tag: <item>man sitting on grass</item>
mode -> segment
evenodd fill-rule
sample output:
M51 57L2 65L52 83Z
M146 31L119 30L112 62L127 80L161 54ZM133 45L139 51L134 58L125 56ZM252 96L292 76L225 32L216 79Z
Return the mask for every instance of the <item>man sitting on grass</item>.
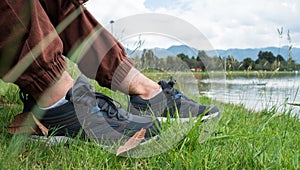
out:
M131 136L143 128L147 130L144 138L149 138L158 134L160 130L159 121L154 117L172 115L177 110L181 118L189 118L190 114L197 116L202 114L218 116L218 108L201 105L183 95L180 91L173 88L173 83L162 81L158 83L152 81L133 67L133 61L127 56L123 47L107 30L102 27L82 5L83 1L77 0L41 0L37 1L25 0L1 0L0 5L1 10L0 45L0 75L4 81L16 83L23 92L22 98L24 102L24 112L30 112L54 135L62 135L74 137L80 133L83 137L95 138L100 141L104 140L118 140L125 136ZM83 74L92 79L96 80L101 86L120 91L130 95L130 113L118 105L110 97L94 91L86 78L80 76L75 82L66 70L66 62L64 56L75 57L78 65Z

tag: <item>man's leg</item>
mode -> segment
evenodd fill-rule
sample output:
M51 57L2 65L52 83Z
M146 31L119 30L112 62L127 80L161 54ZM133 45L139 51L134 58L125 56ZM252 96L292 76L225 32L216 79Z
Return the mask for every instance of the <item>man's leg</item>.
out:
M131 95L131 102L137 101L135 106L138 110L141 103L146 107L152 102L155 96L157 96L153 105L164 105L159 107L160 109L156 109L161 114L167 110L176 110L174 105L175 101L178 107L177 110L179 110L179 106L183 106L181 110L185 117L189 117L189 112L193 111L193 117L202 114L208 107L200 105L196 102L185 97L177 90L172 87L170 87L159 85L142 74L133 67L133 61L127 57L125 49L106 29L102 27L90 13L83 6L73 4L69 1L57 0L57 5L51 0L43 0L48 8L47 12L54 25L56 25L61 22L74 12L79 10L81 13L60 35L61 38L64 44L64 51L65 55L70 56L77 55L79 67L84 74L93 79L97 80L100 85L107 87L113 90L118 90L124 93ZM76 49L80 49L81 47L82 51L76 51ZM167 102L165 99L167 95ZM169 92L172 92L171 96ZM84 44L82 49L82 44Z
M14 65L18 60L20 61L32 51L38 45L42 52L29 57L37 58L16 81L20 88L33 96L41 107L48 107L63 97L73 84L73 80L64 70L65 62L62 56L63 50L61 40L57 37L46 47L41 46L45 36L55 31L54 27L46 19L48 14L52 22L58 24L59 21L64 19L67 15L63 15L66 10L71 8L73 12L78 7L68 1L45 1L41 0L44 9L53 10L53 14L47 10L47 16L39 3L23 0L25 1L11 2L1 1L5 14L1 20L3 23L0 31L11 36L5 36L1 37L1 43L5 42L8 37L12 37L11 43L15 39L22 40L17 47L14 43L1 45L1 59L5 59L4 54L11 54L11 61ZM132 67L132 61L126 57L124 48L104 29L91 48L96 51L91 55L85 55L80 64L83 71L91 77L98 79L99 84L106 86L110 88L114 76L116 80L116 88L130 94L139 94L145 98L149 98L159 90L159 85L146 77ZM86 11L82 9L83 14L60 34L63 40L65 47L64 53L68 53L72 49L78 47L75 45L80 40L88 37L95 27L101 27L95 19ZM15 26L17 30L18 36L14 35L11 28ZM13 49L10 51L19 51L19 53L12 54L7 52L7 49ZM8 17L10 22L5 22ZM117 68L120 69L114 74ZM101 63L99 68L99 61Z
M115 90L121 91L127 94L136 94L147 100L160 91L160 86L142 74L133 67L133 61L127 57L125 50L121 44L105 29L95 19L84 7L71 3L71 1L61 0L41 0L48 15L54 26L56 26L60 23L76 10L82 13L64 30L59 34L64 44L64 55L71 57L75 55L73 52L80 47L81 43L84 43L88 38L92 37L93 41L90 45L84 48L85 53L80 56L81 60L78 63L79 67L84 74L93 79L96 79L99 85Z
M137 70L133 67L128 73L125 78L121 82L119 88L120 89L130 95L138 95L142 98L145 99L149 99L156 95L157 93L161 91L161 86L157 83L153 81Z
M1 16L1 22L4 22L4 26L0 30L9 33L5 36L1 37L1 60L4 57L2 51L6 51L8 55L6 48L15 48L11 44L4 40L8 37L14 42L16 37L13 32L5 24L11 24L10 27L17 25L22 29L19 36L21 41L17 49L13 49L19 52L11 56L15 58L12 69L3 77L7 81L16 79L15 83L26 93L31 94L40 106L32 108L31 111L49 131L59 135L68 135L73 136L78 134L82 129L82 124L87 121L89 122L83 134L90 133L98 135L96 136L88 135L87 137L95 138L101 142L104 138L110 140L120 140L125 135L131 136L136 132L144 128L147 130L145 137L151 137L159 132L152 118L132 115L128 113L123 109L115 105L109 97L99 93L95 93L87 80L81 77L74 84L70 75L65 70L65 61L62 55L62 43L54 28L43 10L39 1L26 0L22 1L5 0L0 2L0 8L5 11L6 16ZM26 108L31 108L33 101L30 96L23 96L24 102L31 105ZM6 75L18 75L11 70L26 70L18 77L11 77ZM65 100L62 105L57 105L61 99ZM49 35L54 36L49 39ZM49 107L41 109L39 107Z
M47 19L48 18L46 14L38 1L20 0L4 0L0 2L1 11L2 15L0 20L1 24L0 30L1 34L0 41L0 61L8 61L9 64L1 62L1 68L9 67L1 72L1 76L4 76L4 81L11 81L18 85L23 91L33 96L38 101L42 99L40 103L42 107L48 106L54 103L57 98L61 98L65 95L67 90L71 87L71 82L70 77L64 72L65 66L65 61L62 55L62 43L53 26ZM14 69L17 70L22 70L20 76L13 77L18 74L12 74ZM66 80L70 81L63 86L61 82ZM52 34L49 42L45 37ZM59 86L58 91L54 92L53 88ZM42 94L47 90L46 94ZM44 95L43 99L40 97ZM49 94L51 96L45 96Z
M39 107L46 108L51 106L55 104L56 102L65 97L68 91L69 90L73 87L74 83L74 81L68 72L64 71L59 79L46 90L45 90L41 96L33 96L36 100L38 97L37 103Z

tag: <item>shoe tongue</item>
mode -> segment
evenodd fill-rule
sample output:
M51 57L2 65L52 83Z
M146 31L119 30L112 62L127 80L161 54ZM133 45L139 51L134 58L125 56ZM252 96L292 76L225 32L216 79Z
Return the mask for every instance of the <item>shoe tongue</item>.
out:
M125 120L129 118L129 115L127 111L122 108L118 110L118 119L121 120Z
M158 84L163 88L161 89L170 88L170 86L166 81L162 80L161 81L160 80Z
M82 104L95 105L96 107L97 103L96 98L93 90L92 87L89 82L85 77L81 76L80 76L75 83L73 87L70 91L72 91L68 94L69 96L71 92L71 99L73 103L75 103L74 102Z

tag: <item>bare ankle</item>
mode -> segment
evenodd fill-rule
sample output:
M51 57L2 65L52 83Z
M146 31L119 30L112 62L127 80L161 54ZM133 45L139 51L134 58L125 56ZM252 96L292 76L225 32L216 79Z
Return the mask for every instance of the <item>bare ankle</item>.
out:
M42 95L38 97L39 99L37 102L38 106L43 108L48 107L54 104L65 96L69 89L73 87L74 83L74 81L70 75L65 71L64 73L63 71L61 78L46 90Z
M150 88L146 91L145 92L144 94L140 94L139 96L143 99L150 99L156 95L161 91L161 87L157 84L158 86L153 87L155 86L152 87L154 88Z

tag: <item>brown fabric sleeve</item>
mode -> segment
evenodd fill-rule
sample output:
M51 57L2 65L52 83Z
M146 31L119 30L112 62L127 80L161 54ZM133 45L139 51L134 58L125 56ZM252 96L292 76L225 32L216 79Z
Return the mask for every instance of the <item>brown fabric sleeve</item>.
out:
M62 55L62 43L53 26L49 21L47 16L40 4L39 1L19 0L2 0L0 4L1 12L4 15L0 15L1 25L0 30L1 34L0 39L0 60L6 60L10 62L10 64L7 69L3 70L4 80L7 81L13 82L26 92L32 94L40 94L59 78L65 67L65 61ZM45 39L49 34L52 34L51 38ZM20 71L20 74L12 74L16 71Z
M16 79L15 83L20 86L23 90L31 94L40 94L45 90L60 77L65 68L66 63L63 56L64 55L72 59L74 56L79 55L78 65L82 72L89 77L97 80L100 85L117 90L121 84L123 78L126 77L133 66L133 61L126 56L125 48L105 29L101 26L89 12L82 5L74 5L70 0L41 0L37 1L25 0L2 0L0 3L1 14L0 43L0 59L1 63L0 76L2 76L14 68L19 69L23 64L28 66L28 61L34 61L25 70L20 77L8 77L8 81ZM54 29L67 18L71 14L80 11L80 14L58 35ZM46 38L49 34L53 34L51 42L47 42ZM93 41L87 43L88 45L82 46L91 36ZM41 51L37 53L32 51ZM25 57L30 60L24 60Z
M56 0L54 4L52 0L42 0L48 15L54 26L61 22L71 13L80 7L81 14L65 29L59 34L64 45L63 54L70 58L80 58L77 62L80 69L84 74L90 78L95 79L102 86L112 88L113 77L117 77L121 79L125 77L133 66L133 61L127 57L126 52L122 45L86 10L83 6L75 5L70 1L62 0ZM121 67L122 72L115 73L118 67ZM113 74L120 74L120 76L116 76ZM83 45L87 41L87 45ZM81 51L77 49L83 48ZM89 41L90 38L93 41Z

